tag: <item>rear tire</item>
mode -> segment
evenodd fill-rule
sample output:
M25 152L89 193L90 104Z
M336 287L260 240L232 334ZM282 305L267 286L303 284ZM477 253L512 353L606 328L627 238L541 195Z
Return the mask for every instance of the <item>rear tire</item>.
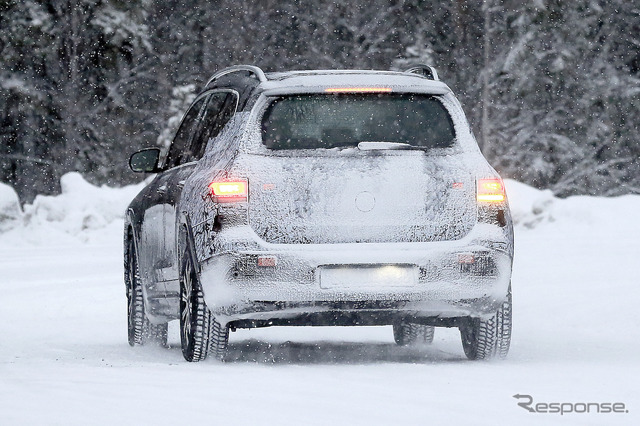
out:
M206 304L192 256L187 250L184 257L180 283L181 296L180 301L180 323L182 352L185 359L190 362L204 361L210 353L217 359L222 360L226 352L228 341L228 326L224 326L215 320Z
M211 356L218 360L223 360L226 354L227 350L229 335L229 326L222 326L212 315L211 320L211 326L210 341L209 352Z
M142 285L140 280L140 276L137 253L132 239L129 239L128 246L126 275L127 285L128 338L129 346L142 345L153 343L167 347L167 337L168 323L152 324L147 317L145 311Z
M428 344L433 343L435 327L427 325L404 322L394 323L393 326L394 341L400 346L410 346L424 344Z
M507 299L496 313L491 317L487 319L473 318L467 320L459 327L464 351L468 359L473 360L490 359L497 356L501 359L505 359L508 353L510 345L512 326L512 300L511 289L509 288Z

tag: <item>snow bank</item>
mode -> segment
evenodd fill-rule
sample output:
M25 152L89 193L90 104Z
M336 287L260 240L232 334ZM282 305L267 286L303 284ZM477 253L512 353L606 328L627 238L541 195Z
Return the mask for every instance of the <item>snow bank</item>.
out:
M0 212L6 211L14 217L13 226L0 227L0 245L33 243L38 244L46 244L53 241L72 244L114 238L113 233L118 233L117 238L121 238L122 226L125 210L128 204L143 187L145 183L118 188L104 186L98 187L86 182L79 173L73 172L61 177L61 194L56 196L37 196L32 204L26 205L22 214L17 201L17 196L5 195L11 192L16 195L12 188L4 185L0 188L0 205L7 208L0 207ZM16 221L21 218L21 226L15 226ZM3 222L0 215L0 225Z
M532 228L542 222L555 220L550 214L550 209L557 199L550 190L539 190L527 185L514 180L505 179L505 184L509 203L514 223L517 226L523 226L528 228Z
M135 193L130 193L130 191L111 188L104 186L100 188L92 185L85 181L79 173L69 173L61 177L61 185L62 193L57 196L37 196L33 204L24 209L27 226L34 226L46 224L72 235L77 235L84 231L94 229L103 228L110 223L123 217L123 213L130 199Z
M575 196L564 199L554 197L550 190L539 190L519 182L506 179L505 184L508 198L515 226L521 229L531 229L543 226L560 226L565 227L590 227L590 233L604 233L623 228L640 227L640 222L634 218L640 210L640 195L627 195L614 197Z
M19 225L22 218L23 213L20 205L18 196L14 189L10 186L1 182L0 183L0 233L7 231Z

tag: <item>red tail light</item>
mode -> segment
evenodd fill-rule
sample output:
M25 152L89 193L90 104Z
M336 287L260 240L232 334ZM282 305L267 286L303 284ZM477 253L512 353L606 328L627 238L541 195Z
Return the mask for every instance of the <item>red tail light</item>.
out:
M247 199L248 191L248 186L246 181L227 181L223 182L212 182L209 186L210 193L214 200L220 202L233 202L244 201Z
M477 201L482 202L502 202L506 200L506 195L504 185L502 180L498 178L493 178L491 179L479 179L477 183Z

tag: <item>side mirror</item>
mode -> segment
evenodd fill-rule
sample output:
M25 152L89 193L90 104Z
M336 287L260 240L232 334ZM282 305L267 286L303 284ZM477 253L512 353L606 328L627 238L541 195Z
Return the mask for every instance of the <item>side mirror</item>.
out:
M150 173L159 172L158 162L160 155L160 149L156 148L148 148L139 151L131 155L129 162L129 166L132 171L138 173L143 172Z

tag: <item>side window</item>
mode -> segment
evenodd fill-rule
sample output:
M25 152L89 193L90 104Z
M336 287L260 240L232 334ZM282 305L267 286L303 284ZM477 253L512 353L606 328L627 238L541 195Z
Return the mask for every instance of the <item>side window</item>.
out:
M193 140L192 147L192 151L197 159L201 158L204 153L208 142L211 138L215 138L226 124L234 113L237 103L237 97L234 93L226 92L216 92L212 93L203 112L201 120L201 124Z
M193 156L191 152L191 140L198 123L198 117L201 109L204 104L205 98L203 98L198 101L190 108L182 122L172 143L167 156L166 166L170 168L190 161Z

